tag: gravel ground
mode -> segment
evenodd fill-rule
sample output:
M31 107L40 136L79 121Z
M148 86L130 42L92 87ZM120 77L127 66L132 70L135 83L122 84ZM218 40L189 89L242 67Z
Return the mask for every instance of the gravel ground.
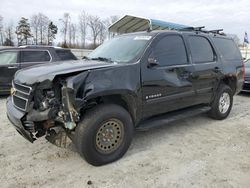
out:
M211 187L250 187L250 94L242 94L235 97L233 109L230 115L226 120L218 121L209 119L206 115L202 115L173 123L163 127L145 132L137 132L129 150L123 158L118 161L111 164L100 167L94 167L86 163L75 151L74 147L67 149L62 149L48 143L45 139L41 139L32 144L28 142L19 135L10 124L6 117L5 98L0 99L0 169L0 187L113 187L122 187L126 188L135 187Z

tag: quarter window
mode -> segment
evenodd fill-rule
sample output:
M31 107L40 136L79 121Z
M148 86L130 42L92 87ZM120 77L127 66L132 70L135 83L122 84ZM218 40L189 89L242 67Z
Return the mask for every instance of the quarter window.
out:
M200 63L213 62L214 60L214 53L210 43L205 37L197 36L190 36L189 38L190 48L192 56L192 59L194 63Z
M186 51L182 37L177 35L171 35L163 38L156 44L150 57L155 59L160 65L161 66L166 66L177 65L186 64L187 62L187 56Z
M18 52L16 51L3 51L5 52L0 52L0 65L8 64L12 64L17 63Z
M50 61L51 58L50 57L49 53L46 51L21 51L21 62L46 62Z
M216 46L224 58L224 59L229 60L241 60L242 58L239 50L234 41L230 39L227 39L214 37L214 39L213 39Z

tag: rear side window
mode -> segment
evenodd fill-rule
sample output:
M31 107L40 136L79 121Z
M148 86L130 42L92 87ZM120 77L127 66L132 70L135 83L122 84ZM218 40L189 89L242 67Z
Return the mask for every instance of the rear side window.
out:
M225 60L237 60L242 59L241 55L234 41L230 39L220 38L215 37L214 39L213 39L216 46L221 54Z
M70 50L55 50L57 55L59 56L60 60L64 61L65 60L77 60L77 59L74 55Z
M187 64L187 56L186 51L182 37L177 35L171 35L163 38L156 44L151 55L149 56L155 58L160 65L161 66L167 66L176 65Z
M51 58L48 52L46 51L30 51L26 50L28 51L21 51L21 62L48 62L52 59Z
M214 53L211 45L209 41L205 37L197 36L190 36L189 38L190 48L192 56L192 59L194 63L203 63L210 62L214 61Z
M0 52L0 65L8 64L12 64L17 63L18 52L16 51L2 51L4 52Z

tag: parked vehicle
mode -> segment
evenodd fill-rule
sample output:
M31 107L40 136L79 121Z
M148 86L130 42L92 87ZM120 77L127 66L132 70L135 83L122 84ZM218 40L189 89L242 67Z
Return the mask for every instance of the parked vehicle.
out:
M135 33L118 36L102 45L95 50L86 58L75 63L69 62L59 62L48 65L43 65L25 69L20 71L15 75L12 96L7 99L7 114L9 119L21 135L31 142L44 135L52 143L62 146L66 138L71 138L81 156L94 166L102 165L117 160L125 154L130 145L135 130L145 130L155 127L165 125L176 120L207 112L211 118L221 120L227 117L231 110L233 102L233 95L241 91L244 79L242 58L238 48L231 38L219 34L196 31L152 31Z
M245 79L242 91L249 92L250 92L250 59L248 59L245 63Z
M22 47L14 48L8 48L0 49L0 73L1 71L0 78L0 94L10 94L11 83L14 76L17 70L31 66L44 63L49 63L57 61L72 60L77 60L77 58L72 54L71 50L54 47L42 46L20 46Z

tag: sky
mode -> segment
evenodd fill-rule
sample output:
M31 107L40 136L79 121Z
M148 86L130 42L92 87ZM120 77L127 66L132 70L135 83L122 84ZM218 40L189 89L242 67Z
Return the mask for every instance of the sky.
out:
M37 13L40 12L48 16L53 21L59 24L59 20L65 12L70 13L72 19L76 24L78 21L78 16L82 10L90 14L105 18L113 15L117 15L121 17L127 14L141 17L159 19L186 25L197 26L206 26L206 29L210 30L223 28L224 32L238 35L241 41L243 41L244 33L248 31L250 37L250 0L191 0L177 0L173 1L165 0L91 0L12 0L0 0L0 15L4 17L5 22L13 21L11 22L16 23L23 16L28 18Z

